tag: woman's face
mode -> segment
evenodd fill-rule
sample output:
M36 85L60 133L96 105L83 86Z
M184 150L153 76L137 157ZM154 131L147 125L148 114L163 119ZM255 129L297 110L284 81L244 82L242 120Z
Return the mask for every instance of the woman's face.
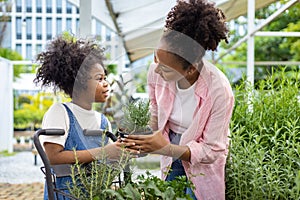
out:
M91 92L91 98L94 98L94 102L105 102L107 99L109 95L110 90L110 86L106 79L106 75L103 67L99 64L95 64L92 68L90 72L91 79L88 82L88 86L87 90Z
M174 81L178 81L184 78L187 74L187 70L184 70L182 65L181 63L175 55L171 53L161 49L157 49L154 55L154 61L157 65L155 71L157 73L166 81L169 82Z

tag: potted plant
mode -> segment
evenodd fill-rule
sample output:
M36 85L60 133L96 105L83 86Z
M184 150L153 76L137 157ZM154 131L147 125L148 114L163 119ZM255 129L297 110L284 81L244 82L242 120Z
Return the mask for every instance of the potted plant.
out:
M149 100L144 100L140 99L135 101L130 102L123 107L123 117L121 121L120 121L118 133L119 133L122 138L125 134L145 135L152 134L152 130L149 126L150 116L150 112L149 108L150 104Z

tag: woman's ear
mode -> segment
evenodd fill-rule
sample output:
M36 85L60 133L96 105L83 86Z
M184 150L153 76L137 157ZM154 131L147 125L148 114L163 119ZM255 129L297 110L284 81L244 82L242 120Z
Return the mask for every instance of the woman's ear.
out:
M203 65L203 61L202 61L198 63L191 64L189 68L189 71L191 71L191 74L197 71L200 73L200 72L202 69Z
M196 70L197 72L197 66L196 66L193 64L192 63L189 67L188 71L187 71L189 75L195 73Z
M157 59L155 53L154 54L154 62L157 63Z

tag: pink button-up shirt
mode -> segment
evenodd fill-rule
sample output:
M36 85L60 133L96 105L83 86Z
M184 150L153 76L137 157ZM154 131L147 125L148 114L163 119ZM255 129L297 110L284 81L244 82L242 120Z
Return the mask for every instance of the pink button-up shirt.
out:
M191 158L190 162L182 161L186 174L195 186L195 194L198 200L212 200L210 199L220 200L225 199L225 166L228 149L229 139L229 125L234 103L234 96L229 81L219 69L207 61L203 60L204 64L196 84L195 91L195 96L197 100L197 107L193 115L193 120L188 129L183 134L181 138L180 145L185 145L189 147L191 152ZM158 129L163 131L164 136L169 142L168 134L169 130L168 125L168 120L172 111L176 91L175 82L167 82L162 79L159 74L155 73L156 64L151 64L148 74L148 80L149 94L151 105L151 112L153 116L157 117ZM172 161L172 157L162 156L161 161L162 178L165 179L167 172L171 165Z

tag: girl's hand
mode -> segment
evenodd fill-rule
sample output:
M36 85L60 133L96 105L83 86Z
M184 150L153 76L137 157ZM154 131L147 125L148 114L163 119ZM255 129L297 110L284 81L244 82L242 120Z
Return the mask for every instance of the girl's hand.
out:
M110 160L119 160L123 157L124 159L124 156L128 156L128 158L130 158L134 156L130 156L126 150L125 152L125 145L118 140L118 141L106 145L106 146L94 149L91 149L89 150L90 152L93 156L97 160L106 158ZM129 148L131 145L132 147L132 143L128 143ZM129 155L124 155L127 154Z
M134 153L138 154L145 153L164 154L169 143L163 136L161 131L157 131L150 135L127 135L126 138L121 138L122 144L124 144L128 150L132 153Z
M122 153L124 153L124 151L123 151L121 146L120 145L120 141L119 143L118 141L113 143L105 145L103 148L104 151L103 152L105 156L107 156L108 159L113 160L119 160L122 155Z

